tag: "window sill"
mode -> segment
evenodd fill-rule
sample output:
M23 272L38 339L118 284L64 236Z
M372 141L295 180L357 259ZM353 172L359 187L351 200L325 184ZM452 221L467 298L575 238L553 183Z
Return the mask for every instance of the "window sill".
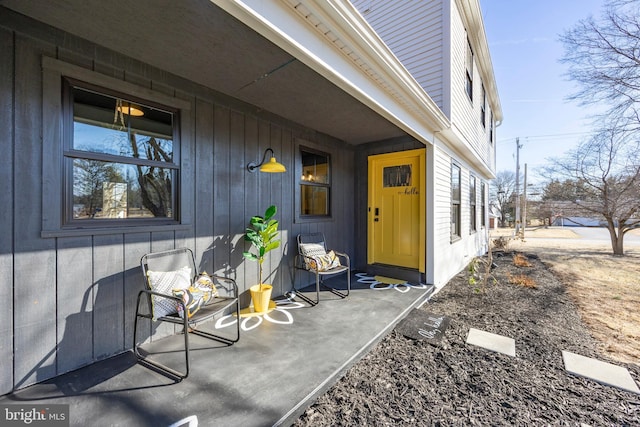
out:
M41 230L41 238L75 237L78 236L122 234L137 233L143 233L165 231L181 231L193 229L191 224L171 224L169 225L151 225L129 226L104 227L96 228L77 228L69 229L47 230Z
M309 223L328 222L332 222L334 221L333 217L329 216L307 216L303 217L297 217L294 222L295 223Z

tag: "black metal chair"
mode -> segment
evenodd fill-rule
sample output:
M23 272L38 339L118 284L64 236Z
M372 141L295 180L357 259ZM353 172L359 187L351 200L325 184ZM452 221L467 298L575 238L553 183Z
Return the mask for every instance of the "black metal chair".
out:
M350 292L351 281L350 258L346 253L328 249L325 238L323 233L310 233L297 235L298 252L295 258L293 291L292 294L302 299L312 306L318 305L320 298L320 289L321 285L325 289L342 298L346 298ZM296 274L297 270L305 270L315 275L316 293L316 299L314 300L301 293L295 288ZM324 282L324 277L336 275L342 273L347 273L347 287L346 292L340 291L334 288L327 286Z
M139 360L180 380L186 378L189 374L189 332L232 346L240 337L240 328L239 321L236 322L236 331L231 338L196 329L197 324L211 319L226 312L235 312L237 317L240 311L238 287L234 280L223 276L209 275L217 292L190 317L183 297L174 295L172 289L189 287L199 275L193 253L189 248L181 248L166 251L146 254L140 259L145 288L138 293L134 326L133 343L134 352ZM166 322L183 326L185 358L185 372L181 373L147 357L140 353L137 337L138 331L138 321L141 317L152 321ZM141 312L141 301L144 295L148 309ZM178 312L183 313L182 317Z

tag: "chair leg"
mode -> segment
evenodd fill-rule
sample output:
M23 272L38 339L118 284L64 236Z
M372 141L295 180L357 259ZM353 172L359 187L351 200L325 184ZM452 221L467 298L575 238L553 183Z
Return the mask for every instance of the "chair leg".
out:
M319 302L319 285L318 274L316 274L316 299L314 300L308 297L296 289L295 285L297 277L297 271L302 268L298 268L294 265L293 288L293 292L297 298L301 299L312 307L317 305ZM308 270L304 270L308 272Z
M348 285L346 295L347 296L349 295L351 287L351 277L350 266L347 271L347 275Z
M188 330L185 325L185 349L186 373L181 373L158 362L153 361L139 351L140 347L138 344L137 336L138 328L138 322L139 318L146 318L153 322L152 315L139 314L139 309L141 296L145 291L141 291L138 295L137 299L136 312L134 324L133 341L133 352L139 362L154 370L171 378L178 382L188 377L189 371L188 338Z
M316 304L319 303L320 299L320 289L321 279L319 274L317 270L315 273L316 281Z
M333 288L326 285L321 280L321 285L326 289L333 293L334 294L342 298L346 298L349 295L351 286L351 277L350 268L348 268L347 273L347 289L346 293Z
M138 353L137 338L137 329L138 324L139 312L140 299L143 292L139 292L137 299L135 318L134 324L133 339L133 345L132 347L136 356L138 356L139 352Z
M324 281L321 277L318 272L315 272L316 284L316 299L314 300L301 293L296 292L298 291L295 287L295 283L297 271L294 271L293 293L294 291L296 296L303 300L311 306L318 305L320 300L320 288L323 287L327 290L338 296L342 298L348 297L351 289L351 275L350 268L348 268L347 273L347 288L346 292L343 292L331 287L324 284Z
M183 331L185 343L185 360L186 372L184 378L188 377L190 368L189 363L189 338L188 340L189 330L188 319L186 307L183 306L183 312L184 316L183 321Z

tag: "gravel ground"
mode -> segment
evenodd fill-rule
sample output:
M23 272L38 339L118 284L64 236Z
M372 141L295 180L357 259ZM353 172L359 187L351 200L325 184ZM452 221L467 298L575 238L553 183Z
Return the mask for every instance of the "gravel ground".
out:
M418 341L404 337L396 329L384 338L336 384L325 394L319 397L293 425L298 426L467 426L472 425L515 426L543 425L640 426L640 396L566 373L560 351L564 350L627 367L635 381L640 384L640 366L610 361L598 353L597 346L582 322L576 308L565 292L564 287L535 255L525 254L531 267L515 267L512 253L495 253L493 275L497 282L490 281L484 291L468 283L469 271L462 272L420 309L450 317L451 321L442 339L436 342ZM465 344L470 327L510 337L516 339L516 358ZM536 286L532 288L510 283L509 279L520 275L532 279Z

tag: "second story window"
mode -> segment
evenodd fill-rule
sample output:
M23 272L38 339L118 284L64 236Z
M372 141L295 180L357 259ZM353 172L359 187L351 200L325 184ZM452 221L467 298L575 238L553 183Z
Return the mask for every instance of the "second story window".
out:
M480 111L480 120L483 127L484 128L486 128L486 92L483 84L481 84L481 90Z
M490 126L489 135L489 140L492 145L494 143L495 129L494 131L495 125L493 118L493 114L490 110L489 119L489 128Z
M466 72L465 79L466 83L465 88L466 88L466 92L470 100L473 101L473 52L469 41L467 38L467 46L465 68L465 74Z

